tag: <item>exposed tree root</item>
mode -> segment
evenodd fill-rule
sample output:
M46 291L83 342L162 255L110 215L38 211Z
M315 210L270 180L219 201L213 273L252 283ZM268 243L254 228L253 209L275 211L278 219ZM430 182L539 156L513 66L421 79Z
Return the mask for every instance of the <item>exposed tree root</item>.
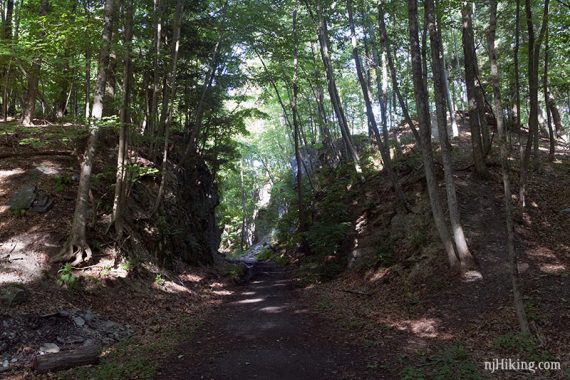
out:
M71 266L75 266L80 264L89 262L92 258L92 251L88 244L84 243L75 243L70 240L64 246L57 256L52 260L55 262L71 262Z

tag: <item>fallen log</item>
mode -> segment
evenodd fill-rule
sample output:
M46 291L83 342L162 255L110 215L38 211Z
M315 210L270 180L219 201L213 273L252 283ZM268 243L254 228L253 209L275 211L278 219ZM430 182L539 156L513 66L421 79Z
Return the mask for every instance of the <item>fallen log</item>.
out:
M100 358L101 350L99 346L95 345L87 345L72 350L38 356L34 358L32 365L33 370L39 373L44 373L52 371L57 371L90 364L98 364Z

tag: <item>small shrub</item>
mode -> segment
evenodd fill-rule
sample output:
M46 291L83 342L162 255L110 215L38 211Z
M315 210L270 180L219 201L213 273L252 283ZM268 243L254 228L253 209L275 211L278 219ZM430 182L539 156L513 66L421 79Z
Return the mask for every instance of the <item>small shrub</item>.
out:
M246 270L245 266L240 264L230 264L226 267L225 271L225 275L231 278L232 280L237 281L241 279L245 274L245 270Z
M155 275L154 284L160 287L164 286L166 281L159 272Z
M78 279L77 277L73 275L72 270L73 269L70 263L65 263L58 271L57 282L59 286L64 286L69 289L73 289L77 283Z

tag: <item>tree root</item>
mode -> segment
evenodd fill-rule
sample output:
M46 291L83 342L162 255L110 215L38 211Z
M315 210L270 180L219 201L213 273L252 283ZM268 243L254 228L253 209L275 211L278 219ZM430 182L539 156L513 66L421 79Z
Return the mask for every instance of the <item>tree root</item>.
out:
M57 256L53 260L53 262L71 262L71 266L76 266L80 264L89 262L92 258L92 251L90 247L86 243L80 244L79 243L67 242Z

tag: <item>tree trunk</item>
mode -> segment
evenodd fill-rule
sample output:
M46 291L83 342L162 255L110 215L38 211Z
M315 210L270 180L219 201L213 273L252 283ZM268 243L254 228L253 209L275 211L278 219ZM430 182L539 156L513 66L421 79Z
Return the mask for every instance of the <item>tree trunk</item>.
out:
M298 91L299 93L298 80L299 55L298 46L298 21L297 17L299 5L299 0L296 0L292 16L293 22L293 69L292 90L291 107L294 130L294 144L296 164L296 179L298 210L298 217L299 223L298 232L302 234L300 248L304 253L308 253L308 248L306 240L303 234L307 230L306 211L304 205L303 196L302 173L302 156L300 152L300 122L298 110Z
M362 172L359 161L360 161L359 157L353 142L347 120L343 109L341 100L339 96L332 64L329 53L329 49L328 32L326 20L322 10L320 0L318 0L317 3L318 25L318 37L320 44L321 57L326 71L329 91L331 103L335 112L340 127L341 135L350 158L352 159L355 169L358 174Z
M4 40L7 47L12 51L12 26L14 6L14 0L7 0L6 5L6 17L4 22L3 35ZM9 99L8 95L9 93L8 88L10 80L12 58L11 55L8 59L8 63L7 67L3 71L4 87L2 101L3 111L3 115L4 121L7 121L9 107L8 106Z
M162 8L160 0L154 0L153 7L154 26L153 45L153 75L151 95L151 100L148 124L148 128L144 130L153 138L157 132L159 119L158 118L159 89L160 73L159 67L161 48L162 26ZM154 140L152 140L151 145L154 149Z
M32 65L29 74L27 95L25 107L22 116L22 125L29 126L33 125L33 119L35 112L36 101L38 93L38 89L41 66L42 59L41 54L37 54L32 60ZM39 14L42 17L47 15L48 11L48 0L41 0Z
M540 54L540 47L547 27L549 0L545 0L544 5L544 13L541 28L537 39L535 36L532 13L532 5L530 0L525 0L525 6L527 22L528 36L528 73L529 95L529 133L524 152L521 159L520 182L520 200L522 208L526 207L526 188L528 179L529 165L534 137L538 135L538 113L539 109L538 98L538 66Z
M495 113L497 124L497 129L499 136L501 168L503 181L505 212L507 235L507 250L511 280L513 290L514 304L521 331L527 334L530 332L524 306L524 303L519 283L519 277L515 247L511 200L512 195L509 174L508 151L500 91L500 80L498 71L497 56L497 52L495 46L495 40L497 17L497 0L490 0L490 20L488 38L488 49L490 53L491 73L494 94L495 106Z
M387 131L386 102L386 94L384 90L379 94L381 111L382 124L384 132L384 141L380 134L376 121L371 102L372 95L366 79L364 75L358 49L356 33L353 17L352 0L347 0L347 5L349 24L351 33L352 49L352 53L366 108L366 113L369 125L373 132L376 138L386 172L391 182L393 190L397 200L398 211L403 212L406 210L406 203L404 198L404 194L401 188L396 175L393 170L389 148L387 145Z
M430 37L430 44L432 55L432 70L434 82L437 121L444 172L448 209L453 239L455 244L456 252L459 257L460 263L464 270L474 267L474 261L467 244L461 223L456 192L454 181L454 176L453 165L449 148L449 141L447 129L446 115L446 111L445 107L446 103L445 78L444 71L442 70L443 62L441 55L442 47L440 31L436 26L434 0L424 0L425 17Z
M515 31L515 43L513 53L514 76L515 82L515 102L513 110L513 116L515 124L515 128L518 134L518 140L520 152L522 158L523 152L521 141L521 126L520 117L521 111L520 88L519 60L520 32L520 0L516 0Z
M153 210L153 215L158 209L163 197L166 179L168 156L168 148L170 128L172 113L172 105L170 104L171 100L175 99L176 91L176 74L178 57L180 40L180 32L183 13L183 0L177 0L174 18L172 49L172 59L170 77L170 91L166 91L164 96L166 97L164 104L165 109L163 111L160 122L160 130L164 130L164 142L162 163L161 172L161 180L157 197Z
M378 6L378 18L380 34L380 42L386 54L391 77L393 90L396 94L400 107L404 116L404 119L410 128L420 148L422 143L419 133L415 127L408 110L405 100L402 95L399 87L398 78L394 61L390 42L388 38L386 27L384 19L385 14L381 1Z
M553 161L555 157L555 136L552 124L551 111L550 113L549 100L548 75L549 61L549 31L547 30L545 35L544 68L543 88L544 96L545 107L545 111L547 118L547 125L549 136L549 161Z
M484 149L481 134L481 130L479 106L477 99L476 70L474 62L476 58L475 53L473 33L471 15L470 2L464 1L462 8L462 38L463 44L465 73L468 101L469 123L470 124L473 156L475 170L477 174L484 177L488 174L484 158Z
M126 0L124 35L125 52L124 61L124 74L123 95L120 116L119 145L118 144L117 165L116 181L113 207L113 211L111 223L114 225L118 240L122 237L123 229L123 211L126 201L126 178L128 158L128 125L130 117L130 101L133 77L132 62L132 53L133 21L134 11L133 0Z
M455 251L454 245L449 233L445 220L435 172L431 140L431 129L429 111L427 104L427 97L423 75L420 45L418 34L417 5L417 0L407 0L409 29L411 47L412 69L417 115L420 128L419 132L421 140L421 148L429 198L434 221L443 245L446 251L449 264L453 268L457 268L460 263L459 258Z
M92 252L87 242L86 229L90 188L90 182L95 156L97 142L100 129L100 123L103 113L103 99L105 92L110 48L112 37L112 31L114 12L114 0L106 0L104 8L104 24L102 36L103 41L99 59L99 71L96 86L92 112L92 116L89 127L90 132L84 157L81 167L77 196L70 236L59 255L56 258L57 261L66 261L74 259L72 265L76 265L83 261L89 261L92 256Z

